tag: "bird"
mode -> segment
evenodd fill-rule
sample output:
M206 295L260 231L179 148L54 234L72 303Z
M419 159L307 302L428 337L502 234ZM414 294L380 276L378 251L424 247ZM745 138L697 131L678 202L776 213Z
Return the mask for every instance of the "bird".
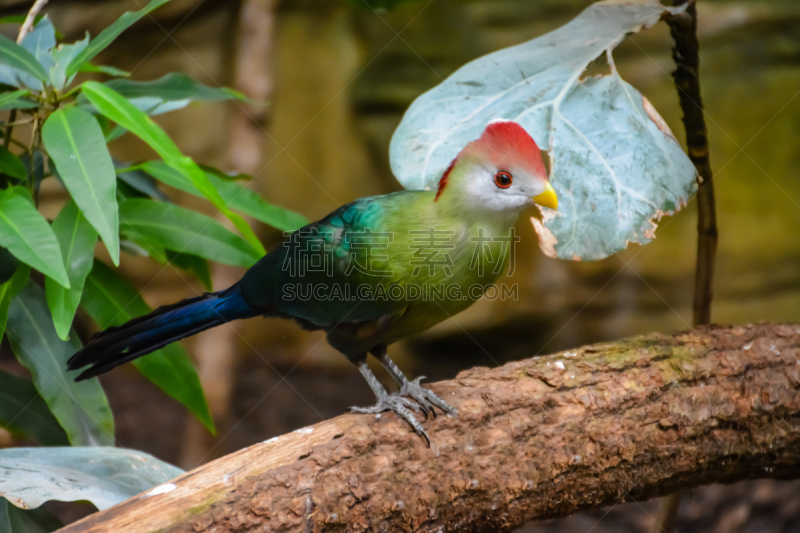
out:
M420 382L424 376L409 380L388 355L387 347L394 342L422 332L470 307L498 280L509 261L512 228L524 209L534 204L557 211L558 200L547 174L538 145L522 126L512 120L498 119L488 122L479 137L465 145L440 177L436 190L409 190L362 198L342 206L325 217L284 236L283 241L249 268L240 280L228 288L181 301L97 333L66 362L69 370L85 368L75 381L91 378L188 336L234 320L262 316L296 320L306 330L325 330L328 343L355 364L378 400L373 407L352 407L351 412L376 414L392 410L430 445L430 438L416 416L436 415L436 409L455 417L458 411ZM369 353L379 360L399 389L389 394L367 365Z

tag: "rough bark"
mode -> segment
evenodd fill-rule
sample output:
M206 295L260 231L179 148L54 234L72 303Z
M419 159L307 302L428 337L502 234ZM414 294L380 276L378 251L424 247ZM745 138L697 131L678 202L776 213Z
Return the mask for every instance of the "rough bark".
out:
M432 388L460 410L459 418L441 416L425 423L434 444L430 449L395 416L345 415L247 448L200 467L176 479L174 490L136 497L65 528L63 532L235 532L509 531L531 520L562 516L594 507L662 495L698 485L760 477L791 478L800 475L800 326L762 324L730 327L706 327L672 335L652 334L512 363L494 369L476 368L462 372L452 381L433 384Z

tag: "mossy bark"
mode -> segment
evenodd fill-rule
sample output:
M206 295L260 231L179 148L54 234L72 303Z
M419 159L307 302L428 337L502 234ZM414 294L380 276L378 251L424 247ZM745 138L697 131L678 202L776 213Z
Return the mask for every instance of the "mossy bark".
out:
M707 327L671 335L653 334L511 363L495 369L476 368L460 373L455 380L433 384L432 388L461 412L457 419L443 416L425 422L434 445L430 448L391 413L381 417L346 415L238 451L176 478L174 490L136 497L63 529L69 533L111 531L142 532L359 531L509 531L531 520L562 516L603 505L645 499L704 484L762 477L791 478L800 475L800 326L760 324L751 326Z

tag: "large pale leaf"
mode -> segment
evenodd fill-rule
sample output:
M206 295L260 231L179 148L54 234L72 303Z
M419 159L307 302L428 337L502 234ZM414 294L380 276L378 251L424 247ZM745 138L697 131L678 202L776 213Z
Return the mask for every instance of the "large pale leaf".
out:
M0 450L0 494L16 506L27 509L37 507L50 500L67 501L91 501L98 509L103 510L183 474L182 470L141 451L111 447L48 447L44 448L12 448Z
M11 187L0 191L0 245L10 250L15 257L46 275L65 287L70 287L58 242L49 224L37 211L27 190L22 187Z
M238 183L223 179L209 172L207 176L209 180L229 207L246 214L271 226L283 231L293 231L307 224L305 217L287 209L267 203L254 191ZM151 161L138 165L141 169L166 184L197 196L203 196L201 192L182 174L161 161Z
M67 434L71 445L114 445L114 421L108 402L98 380L94 378L77 383L73 380L79 372L66 372L66 360L82 347L75 334L71 335L70 341L61 341L55 332L42 289L30 279L10 305L7 332L12 349L21 364L29 370L35 387Z
M82 214L73 200L69 200L64 206L52 224L52 228L59 242L65 266L70 282L70 288L66 289L47 278L45 282L46 297L56 331L60 338L66 340L69 335L75 313L80 302L85 279L91 270L93 262L94 246L97 239L97 232Z
M133 361L140 372L168 394L184 405L213 433L214 426L199 379L188 355L179 343L174 343ZM91 273L87 279L81 306L102 329L124 323L132 319L150 313L151 309L140 296L139 291L126 280L100 261L96 260Z
M120 204L121 234L145 240L156 246L182 253L188 253L226 264L245 267L252 266L261 256L244 240L204 214L168 203L154 201L147 199L130 199Z
M66 69L66 76L71 76L79 71L84 64L88 62L100 52L113 42L122 32L153 10L168 2L170 0L151 0L147 5L138 11L125 13L111 25L107 27L91 41L87 47L71 60Z
M40 443L44 445L68 445L66 433L52 414L31 381L0 371L0 427L12 433L34 437Z
M611 51L628 35L655 24L668 9L654 0L611 0L591 5L567 25L531 41L484 56L467 64L412 103L391 140L390 157L393 171L403 185L410 189L434 188L445 169L467 143L479 137L488 122L498 118L514 120L521 124L543 149L550 151L551 181L560 201L558 211L544 210L542 223L535 221L543 251L550 256L568 259L600 259L625 248L629 242L647 243L654 237L655 221L683 206L695 188L695 169L659 115L639 92L620 78L611 60ZM582 77L589 64L608 53L612 73L599 77Z
M116 173L99 124L91 114L74 107L58 109L46 121L42 130L43 141L66 187L86 218L97 231L105 244L115 265L119 265L118 210L116 196Z
M239 215L231 211L200 167L190 158L183 155L165 132L142 111L138 109L126 99L111 89L97 82L86 82L83 86L83 92L94 106L105 116L136 135L156 151L168 165L186 176L220 212L229 218L258 254L263 255L267 252L245 220Z

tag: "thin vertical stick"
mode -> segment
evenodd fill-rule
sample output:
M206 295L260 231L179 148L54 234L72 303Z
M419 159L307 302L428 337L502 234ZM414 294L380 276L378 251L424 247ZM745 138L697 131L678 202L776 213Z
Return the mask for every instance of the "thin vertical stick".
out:
M677 67L673 74L683 114L688 154L698 173L698 226L697 257L693 305L693 326L706 325L711 322L711 305L713 294L713 277L718 236L714 190L709 155L708 141L699 81L699 45L697 35L697 16L695 0L690 0L686 11L666 18L674 41L673 58ZM674 528L683 494L679 492L663 498L654 529L654 533L671 533ZM676 0L675 6L686 4L688 0Z
M713 275L718 235L716 219L716 212L707 134L699 81L699 47L696 30L697 26L697 17L695 1L691 1L684 12L667 19L675 45L673 49L673 56L677 67L673 76L678 91L685 129L688 153L698 172L698 236L697 259L693 308L694 313L693 322L694 326L709 324L711 316L711 304L713 293ZM676 4L687 3L683 0L679 0Z

